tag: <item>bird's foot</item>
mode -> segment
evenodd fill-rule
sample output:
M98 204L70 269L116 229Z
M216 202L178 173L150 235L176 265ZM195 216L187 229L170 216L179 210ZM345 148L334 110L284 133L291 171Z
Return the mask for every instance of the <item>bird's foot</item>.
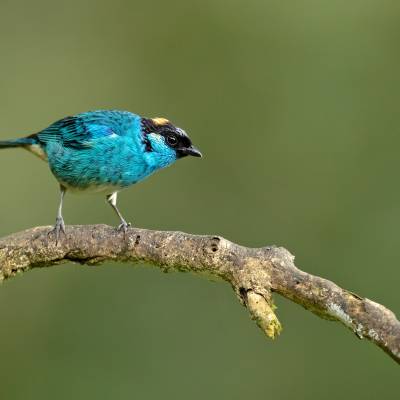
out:
M125 237L128 229L131 225L131 223L128 223L124 220L122 220L120 225L117 227L117 231L121 232L121 230L124 234Z
M56 219L56 223L53 229L49 232L48 231L48 235L54 234L55 236L56 241L56 245L58 244L60 236L60 233L63 233L65 237L65 225L64 221L62 217L57 217Z

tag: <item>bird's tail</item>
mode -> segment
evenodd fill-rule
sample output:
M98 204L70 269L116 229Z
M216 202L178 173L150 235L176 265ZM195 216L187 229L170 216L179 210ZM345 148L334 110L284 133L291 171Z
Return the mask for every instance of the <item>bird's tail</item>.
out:
M12 140L0 141L0 149L6 148L10 148L21 147L29 151L43 160L47 162L47 155L45 150L39 141L37 136L38 135L34 134L27 137Z
M37 142L34 138L30 137L25 137L27 138L21 138L12 140L0 141L0 149L4 148L25 147L37 144Z

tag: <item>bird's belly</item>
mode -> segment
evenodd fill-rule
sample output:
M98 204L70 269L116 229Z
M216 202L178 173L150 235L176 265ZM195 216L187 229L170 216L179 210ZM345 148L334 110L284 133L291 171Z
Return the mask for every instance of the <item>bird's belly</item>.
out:
M127 186L116 185L100 184L94 184L87 186L82 186L72 185L69 183L58 179L59 183L63 185L69 192L78 194L82 193L87 194L109 194L120 191Z
M100 192L109 193L126 187L136 183L152 173L152 171L139 153L134 148L127 146L97 146L93 148L83 149L72 149L54 145L53 148L47 148L48 159L51 170L59 182L64 185L67 189L78 192L82 191L89 192Z

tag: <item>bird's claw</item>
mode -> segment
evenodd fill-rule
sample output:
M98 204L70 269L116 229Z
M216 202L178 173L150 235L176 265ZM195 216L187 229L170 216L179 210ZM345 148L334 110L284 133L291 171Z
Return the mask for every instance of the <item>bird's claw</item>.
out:
M131 225L131 223L127 223L126 221L122 221L120 225L117 228L117 229L120 233L122 231L124 234L125 237L128 229Z
M48 232L48 236L51 236L49 235L54 234L56 239L56 245L58 244L60 237L60 233L63 233L64 237L66 235L65 230L65 224L63 218L57 217L56 219L56 223L54 227L51 231Z

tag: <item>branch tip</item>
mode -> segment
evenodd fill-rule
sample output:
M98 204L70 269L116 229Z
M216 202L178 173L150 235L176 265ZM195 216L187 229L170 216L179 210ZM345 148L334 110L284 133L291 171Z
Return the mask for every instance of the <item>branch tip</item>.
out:
M269 338L274 339L281 333L282 327L274 311L276 307L273 303L271 298L267 301L263 296L251 290L246 293L246 304L251 316L256 322L261 329Z

